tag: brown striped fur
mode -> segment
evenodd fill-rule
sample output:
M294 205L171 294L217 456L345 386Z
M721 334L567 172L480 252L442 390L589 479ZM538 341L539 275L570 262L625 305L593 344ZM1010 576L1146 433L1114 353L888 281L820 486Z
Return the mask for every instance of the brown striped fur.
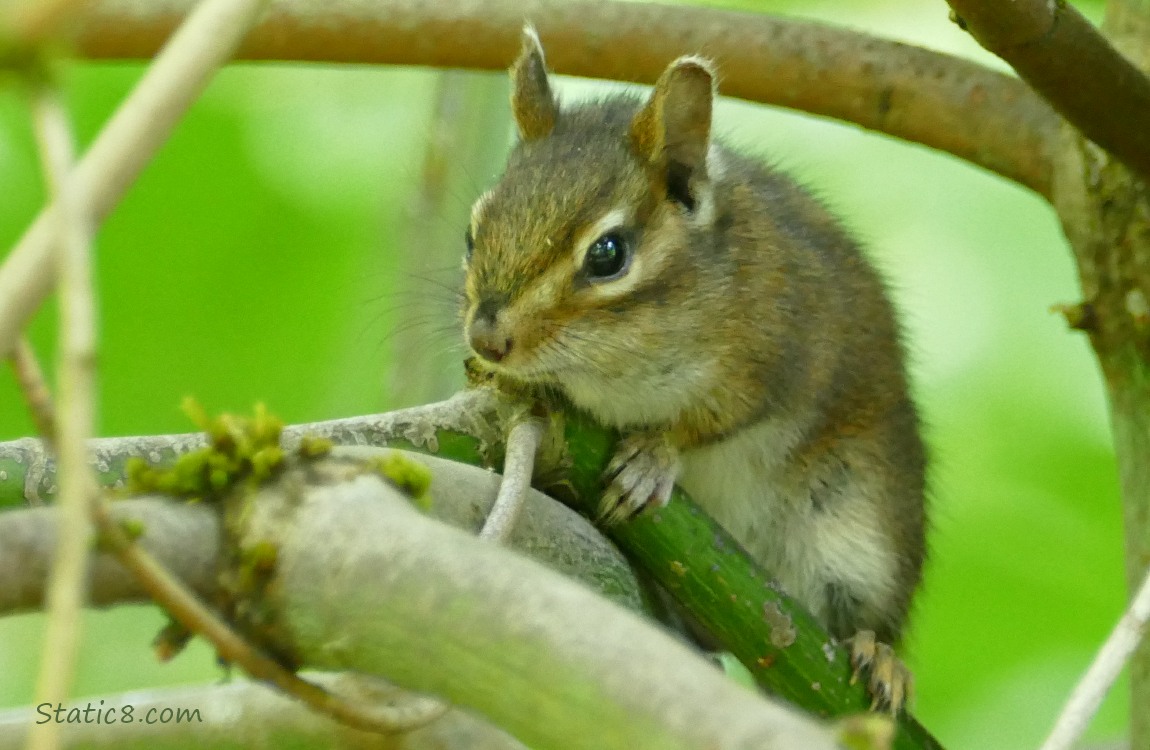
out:
M505 358L483 364L510 380L553 388L600 421L630 434L661 439L682 462L677 480L839 638L867 628L889 643L898 640L925 556L924 451L908 386L899 328L881 279L833 215L790 177L714 143L709 134L714 81L708 62L693 57L674 62L646 100L626 95L560 108L547 83L539 44L530 35L514 68L513 108L521 134L499 182L476 205L469 230L475 247L466 269L465 326L475 340L509 346ZM588 280L578 263L588 244L615 223L633 239L632 269L616 281Z

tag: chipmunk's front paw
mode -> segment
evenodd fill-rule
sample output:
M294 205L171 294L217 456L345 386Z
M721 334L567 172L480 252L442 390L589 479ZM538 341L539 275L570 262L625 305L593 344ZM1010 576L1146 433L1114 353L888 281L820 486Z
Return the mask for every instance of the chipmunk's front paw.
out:
M616 448L616 452L605 473L610 483L601 500L599 510L599 522L609 525L621 522L637 514L647 507L664 507L668 502L680 470L678 452L665 433L635 433L622 439Z
M846 641L851 653L851 662L854 669L850 684L855 683L864 670L869 672L868 689L872 697L871 710L887 710L893 715L897 714L913 696L913 675L896 655L890 646L876 640L874 631L862 630Z

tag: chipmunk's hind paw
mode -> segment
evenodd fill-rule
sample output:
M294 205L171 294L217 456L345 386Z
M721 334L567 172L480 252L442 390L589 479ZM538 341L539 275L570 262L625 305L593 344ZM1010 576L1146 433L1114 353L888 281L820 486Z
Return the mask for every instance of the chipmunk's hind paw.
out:
M895 716L913 697L913 675L888 644L877 641L874 631L862 630L846 641L854 670L850 684L856 683L863 672L868 672L867 685L872 698L871 710L884 710Z
M618 445L614 456L604 475L611 481L600 502L598 518L602 524L611 525L627 520L647 508L665 506L669 500L680 469L678 452L663 433L637 433L623 438Z

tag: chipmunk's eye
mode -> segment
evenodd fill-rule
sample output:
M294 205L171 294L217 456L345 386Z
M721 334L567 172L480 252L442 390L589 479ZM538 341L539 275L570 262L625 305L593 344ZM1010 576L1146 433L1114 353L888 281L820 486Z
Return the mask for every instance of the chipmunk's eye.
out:
M589 278L602 280L619 276L626 270L631 255L630 244L624 234L616 230L605 234L598 238L587 250L584 261L584 270Z
M465 230L465 244L466 248L465 253L465 259L470 262L474 249L474 239L470 227Z

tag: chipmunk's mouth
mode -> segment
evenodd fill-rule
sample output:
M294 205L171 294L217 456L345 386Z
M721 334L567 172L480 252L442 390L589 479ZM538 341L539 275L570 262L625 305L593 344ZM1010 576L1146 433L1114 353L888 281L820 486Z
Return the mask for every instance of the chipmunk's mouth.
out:
M547 364L531 352L522 349L517 350L513 343L509 350L501 358L493 359L489 356L490 352L482 352L472 345L471 350L479 367L483 370L512 378L525 383L544 384L557 384L556 368Z
M557 330L538 319L525 320L504 308L481 302L471 310L465 329L465 335L470 349L475 355L477 364L483 369L526 382L537 383L554 382L556 370L562 368L563 357L555 356Z

